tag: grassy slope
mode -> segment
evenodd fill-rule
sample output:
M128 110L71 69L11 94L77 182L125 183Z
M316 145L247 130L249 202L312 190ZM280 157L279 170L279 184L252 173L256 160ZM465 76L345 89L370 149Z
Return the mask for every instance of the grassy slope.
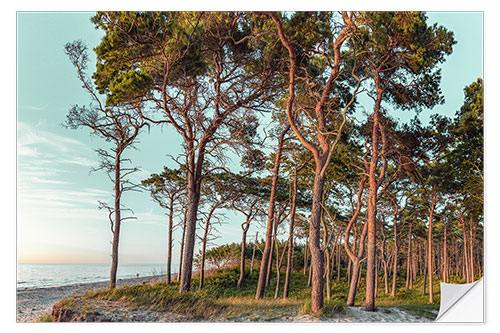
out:
M258 276L258 271L254 271L244 282L242 288L236 288L239 272L238 268L228 268L211 273L205 279L204 289L198 290L198 279L195 275L192 281L192 291L179 295L177 281L168 286L164 283L150 284L146 283L130 286L124 286L116 289L92 290L84 294L84 298L121 301L133 307L146 307L153 310L173 312L185 315L187 319L196 320L232 320L245 317L251 320L267 320L304 313L310 313L310 289L307 285L307 276L299 272L293 272L290 296L287 300L282 300L282 290L284 274L281 274L280 297L274 300L275 278L271 278L271 284L266 290L264 299L258 301L254 299ZM427 294L422 296L422 280L416 282L413 289L404 290L404 280L402 276L398 280L398 291L396 297L391 297L384 293L382 278L379 279L379 287L376 305L383 310L384 307L397 307L430 319L434 319L439 308L439 282L436 277L434 283L435 296L434 304L429 304ZM343 277L340 282L332 281L332 299L325 302L325 308L317 316L327 316L334 312L342 311L347 297L348 283ZM362 278L356 298L356 306L363 306L365 293L364 279ZM70 305L72 300L68 299L62 301Z

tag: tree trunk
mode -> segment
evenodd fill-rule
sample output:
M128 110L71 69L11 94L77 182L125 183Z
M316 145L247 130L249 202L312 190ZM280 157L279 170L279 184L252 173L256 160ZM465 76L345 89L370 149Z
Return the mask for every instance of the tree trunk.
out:
M278 217L277 221L275 215L275 220L273 223L273 232L272 236L271 247L268 265L267 267L266 280L265 286L267 287L270 284L272 268L275 246L277 233L277 229L280 218Z
M411 269L412 259L411 261L412 255L412 244L411 240L412 234L412 225L410 224L408 240L408 245L407 260L406 265L407 263L406 272L406 283L405 288L406 290L409 289L410 285L411 277Z
M397 274L398 254L398 249L399 251L398 244L398 233L396 216L397 214L397 208L394 220L394 250L393 267L392 286L391 293L391 297L395 297L396 295Z
M389 294L388 277L388 273L387 264L386 260L383 261L384 271L384 289L386 294Z
M428 265L429 287L429 301L431 304L434 302L433 289L433 262L432 241L432 226L433 218L436 202L436 193L433 188L432 195L430 213L429 219L428 238Z
M387 261L386 252L386 238L384 233L382 233L382 258L381 258L384 271L384 277L383 275L384 283L384 288L385 294L389 294L388 279Z
M338 245L337 254L337 282L340 282L341 264L340 249L340 244Z
M213 214L218 207L218 203L217 205L212 206L207 217L205 226L204 230L204 234L202 240L202 251L200 263L200 272L199 289L202 289L204 284L204 274L205 260L206 246L208 234L208 232L210 225L210 221Z
M166 278L166 283L169 284L171 283L171 272L172 252L172 248L173 248L172 244L173 240L172 236L173 232L173 221L174 209L173 205L175 200L171 197L170 199L169 212L168 232L167 257Z
M247 221L243 224L242 225L242 245L241 249L240 268L240 275L239 279L237 283L237 288L240 288L243 282L245 274L245 260L246 240L246 236L249 226L249 222L247 218Z
M474 240L473 225L473 221L471 216L470 221L469 230L470 238L469 236L469 241L470 247L469 245L470 253L470 271L471 283L475 281L474 259L473 253L474 245Z
M291 202L290 215L289 238L288 250L287 259L287 265L284 286L283 297L284 299L288 298L292 268L293 268L293 261L294 239L294 228L296 205L297 183L297 171L295 168L294 174L292 195Z
M308 235L306 235L306 241L304 247L304 275L306 275L308 266Z
M445 222L444 227L444 231L443 250L443 282L448 283L449 277L448 259L447 240L447 225Z
M311 255L312 281L311 301L312 305L312 312L316 312L323 307L323 303L324 281L323 277L324 269L324 260L320 245L320 230L322 210L322 204L325 176L322 172L324 163L318 163L321 161L316 161L316 165L311 212L311 216L309 230L309 244Z
M278 182L281 157L284 138L290 127L288 125L280 135L277 147L273 172L271 188L267 223L265 245L264 251L262 255L261 265L259 274L259 278L256 291L256 299L260 299L263 298L267 279L267 269L269 264L270 254L272 247L272 240L273 226L275 211L275 201Z
M188 212L186 230L186 235L183 266L179 288L179 292L189 291L191 283L193 258L196 234L197 215L199 206L201 186L201 175L204 156L203 149L200 147L198 154L198 159L195 164L194 147L188 151L190 151L188 161L190 171L188 177Z
M257 248L258 236L258 232L256 232L254 246L253 245L252 256L251 261L250 274L252 274L253 270L255 256L256 246Z
M425 295L426 291L426 284L428 268L426 264L423 269L423 282L422 291L422 295ZM427 262L428 253L426 252L428 252L427 248L429 247L425 247L424 254L424 263Z
M115 158L114 172L115 170L114 189L115 194L114 203L114 228L112 228L113 235L112 248L112 261L110 273L110 288L115 288L116 286L117 273L118 263L118 255L119 241L121 222L121 207L120 202L122 190L121 189L121 181L120 183L121 173L120 154L118 151Z
M352 270L350 276L351 276L350 281L350 286L348 294L348 296L346 304L348 306L354 306L355 299L357 291L358 281L360 268L360 264L358 259L356 259L352 261L351 268Z
M185 236L186 232L187 218L187 210L185 210L183 223L182 232L181 246L180 250L179 267L179 271L177 275L177 281L180 281L182 273L184 254Z
M370 311L375 311L375 267L376 245L376 222L378 181L376 175L377 165L379 157L378 136L379 118L379 114L382 92L377 89L377 98L375 102L373 117L372 140L372 152L368 175L369 191L367 214L367 222L368 226L367 233L367 262L366 287L365 310ZM376 81L376 85L378 89L377 79Z

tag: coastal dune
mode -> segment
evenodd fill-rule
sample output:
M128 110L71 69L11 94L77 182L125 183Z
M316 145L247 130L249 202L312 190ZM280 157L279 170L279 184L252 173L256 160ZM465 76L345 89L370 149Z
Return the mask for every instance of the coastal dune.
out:
M109 287L109 281L104 281L95 283L75 284L56 287L17 289L17 297L16 318L17 322L35 322L43 315L51 313L53 305L60 300L76 294L81 294L90 289L101 289ZM153 282L157 282L165 280L165 276L154 276L126 279L119 279L117 283L118 286L141 283L146 281Z

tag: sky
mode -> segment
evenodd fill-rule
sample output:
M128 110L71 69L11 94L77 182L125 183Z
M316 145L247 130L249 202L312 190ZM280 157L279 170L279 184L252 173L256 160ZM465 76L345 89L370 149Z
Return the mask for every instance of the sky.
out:
M109 263L112 237L106 211L98 211L98 200L111 202L112 184L103 172L88 173L91 168L97 166L95 149L103 146L103 141L90 135L88 129L70 130L61 126L70 107L75 104L86 105L90 100L77 78L75 71L64 52L64 44L81 38L92 49L97 46L102 35L89 20L93 13L73 12L17 12L17 262L46 262ZM433 112L453 116L463 103L463 88L483 75L483 14L479 12L430 12L428 23L437 23L454 32L457 42L452 53L441 67L443 77L441 86L446 103L421 113L424 122ZM133 210L137 219L124 221L120 238L120 263L163 263L166 257L167 218L163 210L145 193L125 193L124 204ZM176 167L166 154L177 155L180 151L181 141L179 135L170 128L152 128L151 133L142 135L135 151L129 151L127 156L142 169L135 179L146 179L151 173L160 172L164 165ZM218 228L221 232L216 244L241 241L241 216L228 212L224 224ZM174 231L174 264L178 261L180 229ZM255 223L248 232L251 238L257 229Z

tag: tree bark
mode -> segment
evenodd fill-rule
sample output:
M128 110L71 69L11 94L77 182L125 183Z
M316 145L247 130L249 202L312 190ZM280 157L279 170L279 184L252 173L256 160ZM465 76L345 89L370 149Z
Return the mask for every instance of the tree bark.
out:
M179 292L189 291L191 283L192 269L196 232L197 217L201 192L201 175L204 156L204 152L202 148L199 148L197 161L195 161L194 147L191 142L188 146L188 163L189 167L188 178L188 210L186 230L186 235L183 266L179 288Z
M393 267L392 286L391 293L391 297L395 297L396 296L397 278L397 270L399 245L398 242L398 230L397 226L398 226L397 220L398 208L397 204L394 200L395 209L394 220L394 250Z
M311 301L312 305L312 311L316 312L323 307L323 301L324 281L323 277L324 267L324 260L320 245L320 229L322 209L321 201L323 196L325 176L322 172L324 165L316 163L316 167L311 212L311 221L309 229L309 244L311 255L312 281Z
M367 262L366 287L365 310L370 311L375 311L375 269L376 241L376 224L377 202L377 193L378 187L376 175L377 165L379 157L378 138L379 114L381 99L381 92L378 91L373 116L372 143L372 152L368 176L369 188L369 193L367 213L367 222L368 226L367 231Z
M470 247L469 245L470 253L470 271L471 283L475 281L474 259L473 251L474 249L474 240L473 225L473 221L471 216L470 220L469 229L470 238L469 236L469 241Z
M304 247L304 269L303 274L305 275L307 274L308 262L308 245L307 247L308 241L308 235L306 235L306 241Z
M208 214L205 225L203 238L202 239L202 250L200 262L200 272L199 289L202 289L204 284L204 278L205 258L206 248L208 233L208 231L210 227L210 221L213 214L218 207L219 205L217 204L213 206L212 206Z
M167 250L167 257L166 278L166 283L169 284L171 283L171 270L172 256L173 228L173 224L174 206L173 208L174 201L173 197L170 198L169 213L168 231Z
M243 282L245 275L245 260L246 240L246 235L249 228L249 224L248 217L246 222L242 224L242 244L241 248L240 267L240 276L237 283L237 288L240 288Z
M121 158L119 150L116 154L114 167L115 171L114 188L114 211L115 215L114 222L114 228L112 228L113 235L112 248L112 261L110 273L110 288L115 288L116 286L117 273L118 263L118 255L119 241L121 222L121 209L120 202L122 190L121 185Z
M180 250L179 267L179 271L177 275L177 281L180 281L182 273L184 258L184 251L185 239L187 220L187 209L184 214L184 218L183 222L182 233L181 246Z
M293 266L294 237L294 231L295 217L296 205L297 183L297 169L295 169L294 173L292 195L291 202L290 215L289 238L288 244L287 265L284 285L283 296L284 299L288 298L289 292L291 275Z
M251 261L250 274L252 274L253 270L255 256L256 246L257 248L258 236L258 232L256 232L254 244L252 252L252 257Z
M341 263L340 250L340 244L338 245L337 254L337 282L340 282Z
M412 264L411 260L412 256L412 244L411 240L412 234L412 224L410 224L408 239L408 245L407 260L406 265L407 263L406 272L406 282L405 289L409 289L410 285L411 277L411 264Z
M428 265L429 287L429 301L431 304L434 302L433 287L433 263L432 240L432 225L434 212L436 204L436 198L437 194L433 188L432 193L431 204L429 217L428 238Z
M443 282L448 283L449 277L448 258L447 239L447 228L448 226L445 222L444 227L444 231L443 250Z
M262 256L261 264L256 292L256 299L260 299L263 298L267 280L268 280L267 271L270 259L270 255L272 248L272 240L273 226L275 211L276 192L279 178L279 172L284 138L290 127L288 125L282 132L279 137L278 144L276 151L275 160L273 171L268 213L266 233L265 246Z

